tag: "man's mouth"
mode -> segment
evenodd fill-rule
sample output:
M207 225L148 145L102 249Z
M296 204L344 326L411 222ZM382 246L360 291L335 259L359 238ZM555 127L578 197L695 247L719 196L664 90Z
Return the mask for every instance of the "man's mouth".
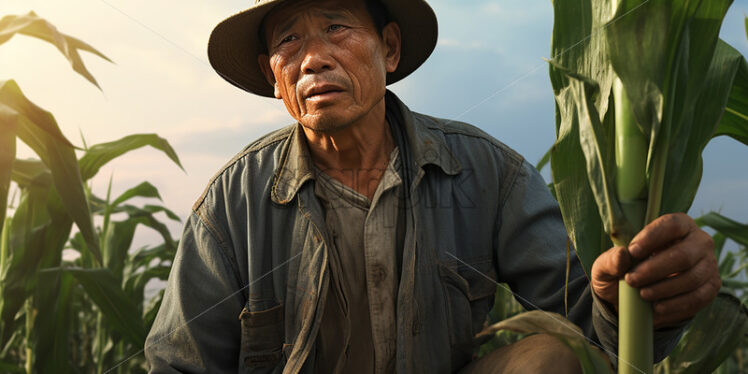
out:
M331 98L344 91L342 88L336 85L328 84L323 84L319 85L316 85L310 88L304 96L306 100L317 101L326 99Z

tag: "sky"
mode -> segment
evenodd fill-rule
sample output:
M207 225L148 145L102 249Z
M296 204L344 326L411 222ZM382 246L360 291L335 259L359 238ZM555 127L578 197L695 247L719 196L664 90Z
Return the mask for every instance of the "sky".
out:
M113 60L113 64L86 53L82 58L99 82L101 91L71 71L65 58L50 45L25 36L17 36L0 47L0 80L15 79L29 99L54 114L63 132L74 144L81 145L81 132L89 146L136 133L158 133L173 145L186 169L185 173L160 153L150 149L136 150L107 165L93 181L93 193L104 195L111 175L114 196L147 179L160 189L164 204L184 219L214 173L236 153L253 140L292 121L279 101L251 95L228 84L211 69L206 56L207 41L212 28L222 19L247 7L252 1L208 1L184 0L177 2L134 0L1 0L0 15L22 14L32 10L52 23L61 31L88 42ZM408 78L389 87L414 111L472 123L518 151L534 164L554 142L554 99L547 72L553 18L551 1L470 0L430 0L440 24L438 45L429 60ZM742 222L748 222L748 148L731 139L719 138L711 142L704 153L705 171L701 187L690 213L693 217L715 210ZM743 20L748 10L748 0L739 0L734 3L723 24L721 37L747 56L748 48ZM139 233L135 245L154 244L158 235L143 228ZM19 157L34 157L33 153L19 144ZM176 222L169 227L177 238L182 226Z

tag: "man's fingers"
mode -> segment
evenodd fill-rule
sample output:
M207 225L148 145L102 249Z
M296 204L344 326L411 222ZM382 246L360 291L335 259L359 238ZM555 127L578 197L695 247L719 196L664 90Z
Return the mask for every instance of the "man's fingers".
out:
M592 278L592 289L599 297L613 305L618 305L618 280L622 277L631 266L633 260L625 247L614 247L603 253L596 259L591 270Z
M655 301L670 298L680 294L689 292L697 289L711 280L713 272L717 269L716 262L704 259L687 271L676 276L665 279L650 286L641 289L640 294L643 299L649 301Z
M707 234L699 229L691 233L687 238L661 251L637 265L634 269L625 276L626 282L633 287L640 288L662 280L674 274L688 271L705 258L709 258L713 260L713 252L702 250L705 248L712 248L712 238Z
M653 320L655 328L659 328L674 325L694 316L700 310L711 302L718 292L721 285L719 279L715 281L710 281L693 291L679 295L675 297L654 303L654 309Z
M632 256L637 259L644 259L658 249L668 246L673 242L687 236L696 226L692 219L683 213L676 213L662 216L656 219L642 229L632 240L629 245L629 251Z
M593 265L593 274L597 272L601 279L618 281L630 268L632 266L633 260L625 247L614 247L601 254Z

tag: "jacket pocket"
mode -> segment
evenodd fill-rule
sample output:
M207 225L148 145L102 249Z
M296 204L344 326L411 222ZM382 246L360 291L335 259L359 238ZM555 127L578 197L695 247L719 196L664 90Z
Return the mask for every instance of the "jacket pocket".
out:
M488 266L484 273L479 270L483 266L467 267L441 263L438 268L444 289L450 334L450 342L453 347L464 354L471 354L473 349L474 337L482 328L492 304L497 285L492 279L486 278L493 275L494 271Z
M243 372L250 373L273 373L279 365L283 355L284 329L284 310L282 304L263 311L250 312L245 306L239 317L241 321L241 354L240 358Z

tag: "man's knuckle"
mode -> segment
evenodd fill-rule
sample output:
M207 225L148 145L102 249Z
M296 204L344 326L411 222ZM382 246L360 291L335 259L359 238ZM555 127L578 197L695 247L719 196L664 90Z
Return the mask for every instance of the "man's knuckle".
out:
M712 257L714 257L714 247L715 245L713 237L709 235L706 232L702 231L700 233L704 241L703 240L703 245L708 249L710 254L712 254Z
M674 248L670 251L668 251L669 256L668 260L676 266L679 270L688 269L693 266L693 261L691 257L688 252L679 247L678 248Z
M713 287L711 283L697 289L695 297L691 301L693 305L691 306L694 308L700 308L710 302L713 297Z

